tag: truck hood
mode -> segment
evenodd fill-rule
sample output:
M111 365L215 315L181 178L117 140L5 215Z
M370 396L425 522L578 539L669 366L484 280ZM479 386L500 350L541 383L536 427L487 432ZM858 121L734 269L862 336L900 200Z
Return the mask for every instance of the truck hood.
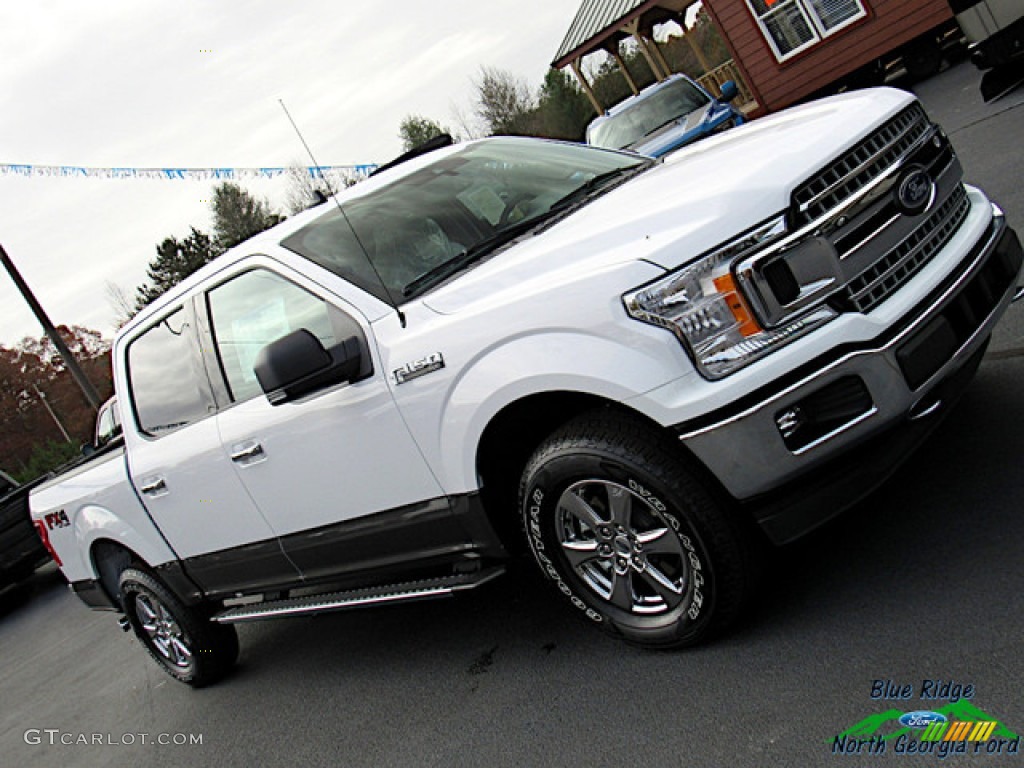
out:
M793 189L880 124L914 101L911 94L891 88L877 88L845 94L797 107L744 125L676 151L656 167L597 198L537 236L529 236L424 297L423 303L435 311L450 315L479 300L496 301L502 291L521 292L533 283L550 285L551 281L606 268L626 261L643 260L669 271L787 209Z

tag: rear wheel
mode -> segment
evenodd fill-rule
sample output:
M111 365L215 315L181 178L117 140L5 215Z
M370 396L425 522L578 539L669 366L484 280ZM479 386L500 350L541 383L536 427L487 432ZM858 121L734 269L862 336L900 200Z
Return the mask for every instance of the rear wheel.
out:
M930 38L922 38L910 44L903 52L902 56L904 64L911 79L915 81L926 79L939 72L941 68L943 57L941 48L937 40Z
M134 632L147 651L166 672L177 679L195 687L201 687L217 681L230 670L237 658L239 647L234 627L215 624L209 621L207 614L199 609L187 606L152 574L137 568L128 568L120 575L119 586L124 611Z
M731 512L694 478L674 445L664 435L627 416L600 412L575 419L539 447L525 468L521 490L521 510L531 550L542 571L583 615L630 643L658 649L696 645L721 631L739 615L752 577L747 534Z

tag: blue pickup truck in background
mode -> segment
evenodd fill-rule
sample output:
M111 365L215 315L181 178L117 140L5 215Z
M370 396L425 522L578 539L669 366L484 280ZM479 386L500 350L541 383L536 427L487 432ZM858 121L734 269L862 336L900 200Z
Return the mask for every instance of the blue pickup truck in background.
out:
M731 128L744 122L743 114L730 104L738 92L736 84L730 80L723 84L720 100L715 98L687 76L677 74L644 89L614 106L605 114L594 119L587 128L586 137L588 144L611 149L626 149L650 156L659 157L695 141Z

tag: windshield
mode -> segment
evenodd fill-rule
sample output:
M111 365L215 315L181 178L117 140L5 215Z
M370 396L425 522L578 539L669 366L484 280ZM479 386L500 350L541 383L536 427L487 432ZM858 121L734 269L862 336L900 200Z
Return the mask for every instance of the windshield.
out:
M669 82L629 107L594 125L588 141L592 145L617 149L627 148L663 126L707 105L710 101L709 97L688 80L680 79Z
M467 253L479 258L491 243L496 248L504 242L503 233L511 237L521 235L565 208L565 204L604 188L628 170L645 166L647 160L579 145L516 139L495 139L466 146L382 188L342 204L344 215L335 207L283 241L283 245L352 282L386 302L411 298L437 283L419 279L430 273L445 273L445 264L460 265ZM376 278L368 260L372 260L381 280ZM387 294L381 289L380 280L387 286Z

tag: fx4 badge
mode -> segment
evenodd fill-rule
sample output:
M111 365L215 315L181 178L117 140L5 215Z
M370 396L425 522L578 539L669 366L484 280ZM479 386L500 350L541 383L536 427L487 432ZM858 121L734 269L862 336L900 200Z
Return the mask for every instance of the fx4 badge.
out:
M47 513L44 517L45 522L49 530L53 530L55 528L67 527L71 525L68 516L64 510L60 510L52 513Z
M419 377L441 369L445 367L444 359L440 352L435 352L419 360L408 363L393 371L393 375L397 386Z

